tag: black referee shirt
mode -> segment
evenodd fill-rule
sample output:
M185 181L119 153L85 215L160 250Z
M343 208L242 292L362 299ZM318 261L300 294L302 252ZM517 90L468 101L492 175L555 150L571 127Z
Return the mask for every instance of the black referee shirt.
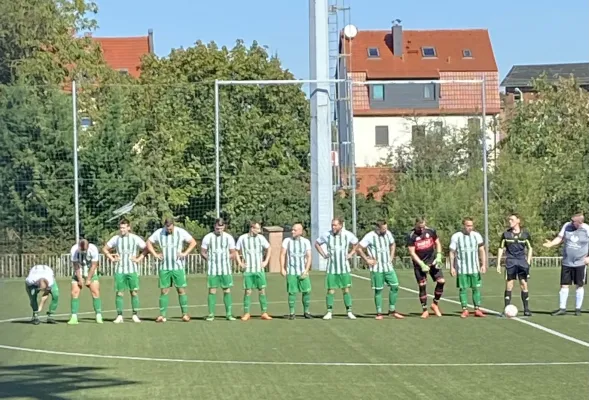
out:
M503 233L500 247L506 249L506 268L508 268L516 266L529 267L527 261L526 248L528 252L531 248L531 237L528 231L524 229L517 233L516 233L510 228Z

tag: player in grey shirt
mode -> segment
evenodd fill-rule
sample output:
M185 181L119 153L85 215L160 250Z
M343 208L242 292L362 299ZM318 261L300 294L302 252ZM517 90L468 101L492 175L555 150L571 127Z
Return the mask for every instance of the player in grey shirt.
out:
M569 292L569 285L576 284L576 296L575 315L581 316L581 310L584 294L584 286L587 282L587 264L589 264L589 225L584 222L584 215L580 213L573 216L571 220L564 225L556 238L551 241L546 241L544 246L549 248L563 243L562 263L560 283L561 287L559 294L559 309L553 312L552 315L565 315L567 300Z

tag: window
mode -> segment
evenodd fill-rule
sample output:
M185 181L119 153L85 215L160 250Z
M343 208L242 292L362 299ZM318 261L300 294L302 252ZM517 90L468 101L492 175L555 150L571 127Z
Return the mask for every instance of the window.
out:
M82 117L80 120L80 125L82 130L84 131L88 129L88 128L92 126L92 121L90 117Z
M434 100L435 98L435 88L434 84L425 84L424 87L424 99L429 100Z
M118 70L119 74L123 75L127 75L129 74L128 69L120 69Z
M443 132L444 125L442 121L434 121L433 124L434 132L438 133L438 134Z
M378 58L379 56L379 52L378 48L372 47L371 47L367 49L368 53L368 57L371 58Z
M425 137L425 130L426 132L425 126L421 125L413 125L412 128L412 141L418 140Z
M389 145L389 127L387 126L376 126L375 129L375 146L378 147L388 147Z
M373 100L382 101L384 100L384 85L372 85L371 88L372 98Z
M470 49L463 49L463 58L472 58L472 53Z
M467 125L468 130L471 132L480 132L481 128L481 119L479 118L468 118Z
M433 58L437 57L436 51L434 47L422 47L422 56L428 58Z

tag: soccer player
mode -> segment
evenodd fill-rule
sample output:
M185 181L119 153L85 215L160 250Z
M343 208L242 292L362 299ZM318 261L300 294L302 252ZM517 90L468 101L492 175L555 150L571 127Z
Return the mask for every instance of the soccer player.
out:
M311 290L311 283L309 273L311 266L311 245L309 240L303 237L303 226L298 223L293 225L291 231L292 237L283 239L280 260L281 272L286 278L288 296L289 314L289 320L295 320L295 305L297 293L302 293L302 299L304 315L304 319L312 319L310 312Z
M573 216L570 222L565 223L562 228L557 237L550 241L546 241L544 246L550 248L563 243L563 250L560 283L559 302L559 309L552 313L553 316L566 315L566 307L569 291L569 285L575 284L576 288L576 293L575 316L581 316L581 311L584 295L584 286L587 282L587 266L589 263L589 225L584 222L584 216L581 212Z
M52 299L47 314L47 323L52 324L56 324L57 323L52 317L57 308L59 299L59 289L55 279L53 270L48 265L34 265L25 280L27 294L29 298L30 304L33 311L33 316L31 321L34 325L38 325L40 323L38 315L39 315L48 296L51 295ZM38 295L40 292L42 295L40 304L38 302Z
M250 224L249 232L239 237L236 246L236 255L237 261L240 267L244 272L244 314L240 319L246 321L250 319L251 294L253 289L258 289L259 300L261 311L261 319L268 320L272 319L267 312L267 299L265 289L267 285L265 270L269 262L271 254L271 249L269 243L264 236L260 234L261 230L261 224L253 220Z
M341 289L348 318L353 320L357 318L352 312L352 298L350 293L350 289L352 285L351 270L348 260L355 254L358 241L357 237L352 233L343 228L343 220L340 218L334 218L331 225L332 229L316 240L315 247L319 253L323 258L328 260L327 271L325 282L327 292L326 297L327 312L323 318L325 320L331 320L333 310L335 289ZM324 252L323 245L327 247L327 252Z
M376 320L383 320L382 299L382 294L385 285L389 286L389 315L397 319L402 319L405 317L396 311L396 302L398 297L399 283L397 275L394 269L393 263L396 247L395 240L392 234L388 229L387 223L383 219L376 222L374 230L366 234L360 242L357 250L359 254L369 267L376 308ZM368 255L364 252L368 250Z
M237 320L232 314L232 300L231 287L233 286L232 267L232 261L235 257L235 250L236 246L234 238L229 234L225 232L225 222L221 217L215 220L214 231L206 235L203 239L201 245L201 255L207 262L208 312L207 321L212 321L215 319L216 299L216 292L219 287L223 290L223 301L225 306L226 316L225 318L230 321Z
M74 274L71 285L71 317L67 324L74 325L78 324L78 319L77 314L79 310L79 295L84 285L89 288L93 299L93 307L96 315L95 319L97 323L102 324L103 322L101 307L99 275L98 268L99 252L96 246L90 243L86 239L82 239L79 243L74 245L70 250L71 258L74 269Z
M436 283L434 291L434 298L431 307L436 316L441 317L442 313L439 307L439 302L444 290L445 281L442 269L442 246L435 230L426 226L426 221L422 217L416 220L414 228L409 234L407 241L407 247L413 263L415 276L419 287L419 297L422 308L422 313L421 318L429 318L429 313L427 307L427 291L426 287L428 273L431 277Z
M159 285L160 291L159 304L160 314L156 320L157 324L166 322L167 311L169 300L168 296L169 290L173 285L176 288L183 321L186 322L190 321L190 317L188 313L188 300L186 292L187 284L185 266L185 259L196 246L196 241L186 230L175 226L173 219L167 218L164 222L164 227L157 230L150 236L146 244L149 253L159 261ZM154 247L156 243L159 247L162 253L157 253Z
M504 251L507 253L505 264L506 270L506 283L504 296L505 302L505 307L511 304L511 297L515 279L519 280L521 291L521 295L524 311L524 316L531 316L528 299L529 297L527 281L529 274L529 269L531 265L532 255L531 237L529 232L521 227L521 221L518 215L512 214L508 219L510 227L502 235L500 246L497 255L497 272L502 273L501 262Z
M138 323L142 321L138 318L139 302L138 292L139 288L138 263L142 261L145 255L146 247L146 243L138 236L130 232L131 227L130 222L126 219L122 219L119 223L119 234L112 237L103 248L104 255L112 262L116 264L114 278L116 295L115 302L117 316L113 323L123 323L123 318L124 292L129 290L131 297L132 313L132 318L133 322ZM115 255L110 251L116 249Z
M474 231L474 221L470 218L463 218L463 230L452 235L450 243L450 255L451 275L457 278L457 286L459 289L459 298L462 308L461 318L466 318L469 316L467 291L470 287L472 291L472 297L475 310L475 317L486 317L480 308L481 304L481 273L486 273L486 256L483 238L478 232Z

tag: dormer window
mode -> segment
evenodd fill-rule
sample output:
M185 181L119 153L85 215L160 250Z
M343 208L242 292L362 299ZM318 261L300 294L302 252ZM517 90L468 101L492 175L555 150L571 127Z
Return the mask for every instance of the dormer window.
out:
M422 47L422 56L425 58L433 58L437 57L436 49L433 47Z
M463 58L472 58L472 53L470 49L463 49L462 54L463 54Z
M379 52L378 48L374 47L371 47L367 49L368 53L368 57L371 58L378 58L379 56Z

